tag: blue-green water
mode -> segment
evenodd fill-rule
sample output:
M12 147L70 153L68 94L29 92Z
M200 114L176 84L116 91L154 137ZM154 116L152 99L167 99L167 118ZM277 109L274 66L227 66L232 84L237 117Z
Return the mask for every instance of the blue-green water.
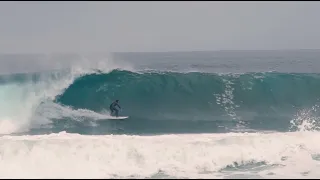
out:
M113 100L120 99L120 104L125 109L121 112L121 116L129 116L128 120L121 122L102 121L98 127L89 128L80 126L71 119L67 118L58 118L57 127L64 127L64 124L72 125L72 128L64 128L68 132L86 133L93 132L97 134L116 133L144 134L161 133L202 133L229 132L235 129L239 130L243 128L257 130L290 131L290 122L299 109L312 106L318 103L320 96L320 74L266 73L249 73L237 75L221 75L210 73L192 72L188 73L170 72L148 72L138 73L127 71L114 70L108 73L86 75L75 80L61 95L56 97L55 102L61 105L65 105L77 109L85 109L97 112L102 112L107 109ZM116 129L107 130L107 127L117 125ZM90 117L85 119L90 120Z
M6 135L1 138L0 156L4 159L3 163L15 164L24 162L29 174L21 177L42 177L40 174L46 172L43 177L50 177L146 178L226 178L297 177L318 177L316 173L319 149L317 140L320 136L318 132L318 108L320 97L320 51L227 51L217 52L136 53L117 54L96 66L90 66L96 62L81 64L74 60L65 66L45 67L43 61L37 68L37 63L27 66L23 58L32 59L30 55L10 56L0 56L4 65L8 59L28 68L23 71L19 69L6 70L0 77L0 133ZM130 116L124 120L112 120L108 108L111 102L119 98L122 109L119 116ZM37 170L45 157L56 164L50 174L48 169ZM67 170L63 171L58 168L64 161L58 157L74 161L83 166L63 165ZM3 168L3 177L15 177L9 169ZM56 56L61 61L68 60L71 56ZM296 162L302 162L309 164L298 168ZM19 166L17 171L21 174L28 172ZM37 162L32 166L26 162ZM16 150L26 155L17 154Z

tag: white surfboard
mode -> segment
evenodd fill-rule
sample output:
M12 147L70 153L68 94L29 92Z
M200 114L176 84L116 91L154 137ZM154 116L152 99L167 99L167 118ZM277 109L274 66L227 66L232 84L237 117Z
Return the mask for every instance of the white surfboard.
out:
M127 119L129 117L127 116L120 116L116 117L109 117L108 119L116 120L119 119L119 120L122 119Z
M130 116L121 116L117 117L108 117L100 119L96 119L95 121L102 121L117 120L123 120L128 118Z

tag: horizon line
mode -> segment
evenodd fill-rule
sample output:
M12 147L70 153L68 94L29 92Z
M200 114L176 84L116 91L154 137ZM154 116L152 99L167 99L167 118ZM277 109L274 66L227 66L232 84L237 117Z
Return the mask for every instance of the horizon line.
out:
M0 55L35 55L54 54L98 54L102 53L103 54L107 53L111 54L138 53L189 53L196 52L194 53L201 52L225 52L230 51L228 52L234 51L232 52L239 51L237 52L254 51L300 51L320 51L320 49L256 49L258 50L251 49L253 50L247 49L227 49L225 50L183 50L177 51L179 50L165 51L119 51L109 52L105 51L105 52L100 51L92 52L42 52L44 53L36 52L11 52L7 53L3 52L0 52Z

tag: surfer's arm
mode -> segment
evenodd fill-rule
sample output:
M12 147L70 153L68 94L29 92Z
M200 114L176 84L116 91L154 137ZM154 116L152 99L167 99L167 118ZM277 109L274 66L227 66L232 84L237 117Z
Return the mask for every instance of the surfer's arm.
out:
M120 105L118 103L117 106L121 109Z

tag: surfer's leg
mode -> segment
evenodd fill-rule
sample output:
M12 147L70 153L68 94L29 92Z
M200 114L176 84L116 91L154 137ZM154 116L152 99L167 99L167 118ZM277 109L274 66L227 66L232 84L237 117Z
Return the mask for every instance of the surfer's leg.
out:
M117 118L118 116L118 109L114 109L116 116Z

